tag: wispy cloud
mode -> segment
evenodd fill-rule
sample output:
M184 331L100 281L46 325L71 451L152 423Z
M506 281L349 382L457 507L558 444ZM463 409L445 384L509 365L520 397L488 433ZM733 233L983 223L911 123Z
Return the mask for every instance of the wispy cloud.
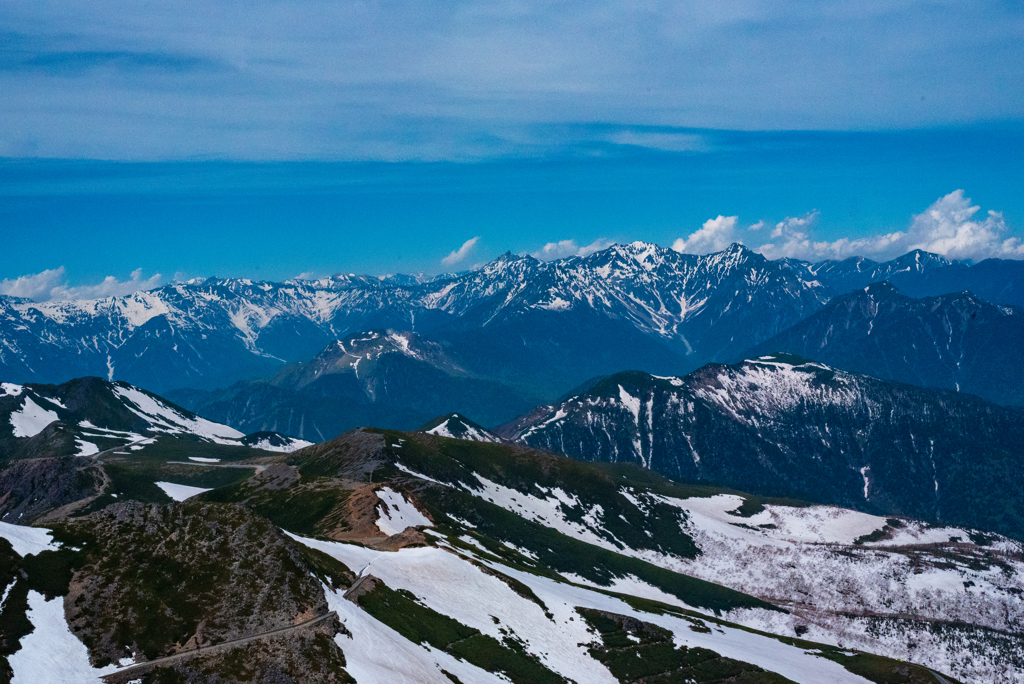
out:
M478 236L468 240L460 247L452 252L441 260L443 265L449 267L457 264L463 261L472 251L480 237Z
M572 239L546 243L542 248L530 255L542 261L550 261L573 256L585 256L604 249L612 245L613 241L603 238L599 238L593 242L581 247Z
M181 0L127 3L38 0L5 11L0 75L0 153L13 153L27 140L38 140L40 156L119 158L457 159L560 152L566 143L557 136L520 146L521 132L542 121L561 126L615 125L623 131L588 130L583 146L600 143L679 152L701 149L702 141L686 133L656 130L668 127L749 130L903 128L997 120L1018 120L1024 111L1024 89L1014 88L1024 50L1024 11L1017 2L946 2L939 13L927 1L766 3L761 0L737 0L720 9L693 2L627 3L599 0L579 6L541 0L486 4L399 0L389 3L327 3L316 0L198 4Z
M48 269L38 273L0 281L0 294L29 299L37 302L98 299L113 296L123 296L135 292L159 287L163 282L163 278L159 273L143 280L141 268L133 271L128 280L120 281L113 276L108 276L98 283L89 285L69 286L65 268L62 266L56 269Z
M674 152L695 151L707 151L712 147L706 136L692 133L668 131L648 131L624 130L613 134L608 138L610 142L619 145L640 147Z

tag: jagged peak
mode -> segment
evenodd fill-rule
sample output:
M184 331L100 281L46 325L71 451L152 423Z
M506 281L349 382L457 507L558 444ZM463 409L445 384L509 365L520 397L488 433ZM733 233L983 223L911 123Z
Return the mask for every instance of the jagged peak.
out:
M894 294L904 295L897 287L887 280L873 282L861 290L869 296L878 296Z
M896 266L915 268L918 270L931 266L947 266L953 263L943 256L920 249L915 249L886 263Z
M831 371L832 368L810 358L791 353L779 351L745 360L735 367L739 368L753 366L767 366L773 370L784 370L798 368L808 370L808 369Z

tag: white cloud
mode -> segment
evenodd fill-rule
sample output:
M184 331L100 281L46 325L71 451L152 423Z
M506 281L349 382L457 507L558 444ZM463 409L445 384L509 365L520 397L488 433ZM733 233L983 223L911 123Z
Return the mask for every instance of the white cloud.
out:
M163 279L160 273L146 279L141 278L141 268L132 272L128 280L120 281L113 276L108 276L96 285L68 286L65 267L55 269L48 269L38 273L0 281L0 294L26 298L36 301L63 301L81 299L97 299L112 296L123 296L138 291L156 288L162 284Z
M983 221L973 220L980 207L973 206L962 190L957 190L939 199L921 214L915 216L908 230L867 236L855 239L841 238L834 241L820 241L813 238L812 231L817 212L794 218L789 218L777 224L770 236L770 241L757 247L757 251L772 259L787 257L809 260L842 259L854 256L865 256L881 260L891 259L915 249L920 249L953 259L1024 258L1024 242L1019 238L1006 236L1007 227L1002 214L990 210Z
M36 274L21 276L17 278L0 281L0 294L40 301L49 300L51 291L66 281L65 274L65 268L62 266L56 269L48 269Z
M458 249L453 251L447 256L442 259L442 263L446 266L451 266L464 260L470 253L479 239L481 238L478 236L468 240Z
M716 218L707 220L700 229L691 234L687 239L678 238L671 247L677 252L695 254L706 254L723 250L734 242L738 242L736 227L738 220L737 216L724 216L720 215Z
M539 250L530 255L544 262L575 256L586 256L609 247L615 243L605 238L599 238L588 245L580 247L573 239L547 243Z
M899 246L905 241L905 233L895 232L854 239L842 238L832 241L814 239L811 231L819 213L815 211L800 217L788 217L774 228L770 237L772 241L761 245L755 250L772 260L785 257L813 261L832 259L843 259L853 256L870 256L879 258L899 255L907 250L900 251Z
M758 231L765 227L766 225L765 221L759 220L758 222L749 226L748 230L753 231Z
M1004 238L1007 226L1001 213L990 210L984 221L973 220L974 215L980 210L980 206L972 206L970 198L965 198L963 190L957 190L938 200L923 213L916 216L906 236L907 250L920 249L956 259L971 259L978 260L991 257L1024 258L1024 243L1017 237Z

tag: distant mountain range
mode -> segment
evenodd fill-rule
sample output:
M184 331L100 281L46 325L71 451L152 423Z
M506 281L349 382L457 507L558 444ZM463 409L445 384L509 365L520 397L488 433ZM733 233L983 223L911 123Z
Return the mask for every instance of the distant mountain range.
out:
M539 399L525 396L508 386L474 376L454 361L444 346L412 333L386 330L352 335L331 343L309 362L288 365L267 381L244 381L218 391L180 390L166 393L170 399L202 415L249 432L271 430L314 441L325 441L344 431L359 426L384 424L403 429L414 429L443 411L470 410L487 424L499 424L531 409Z
M336 276L321 280L278 283L208 278L104 300L39 303L0 295L0 376L16 382L58 382L89 375L120 379L158 391L176 388L215 389L254 376L269 376L286 363L310 360L332 340L378 328L413 331L450 345L447 352L480 375L554 396L592 376L628 368L679 373L711 361L728 359L782 331L824 306L832 297L884 278L914 297L966 290L996 304L1021 304L1021 262L991 260L972 266L917 251L881 265L863 259L813 264L790 260L771 261L739 245L705 256L688 255L637 241L588 255L544 263L527 256L505 255L473 272L434 278Z
M1000 407L966 394L920 388L838 370L798 357L774 354L730 366L711 364L683 377L657 377L639 372L624 372L601 379L588 390L559 403L542 407L496 430L502 437L530 446L560 452L582 460L637 464L681 481L703 481L765 494L802 498L877 513L901 515L986 528L1024 539L1024 511L1019 504L1024 485L1024 409Z
M797 324L747 351L743 357L750 358L777 351L793 353L841 368L901 382L971 393L1000 404L1024 405L1024 309L1014 306L993 305L968 292L912 299L883 281L834 298L825 307Z

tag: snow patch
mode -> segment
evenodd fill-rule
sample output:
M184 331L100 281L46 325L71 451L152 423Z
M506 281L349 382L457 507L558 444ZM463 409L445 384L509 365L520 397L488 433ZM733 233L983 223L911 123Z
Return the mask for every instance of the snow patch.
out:
M437 480L431 477L413 470L398 462L394 463L398 469L414 477L435 483L447 487L451 487L452 485Z
M112 664L100 669L91 667L87 647L73 635L65 621L63 597L56 597L49 601L33 589L28 594L28 606L27 617L34 627L33 631L21 639L21 649L7 657L13 673L12 684L83 684L87 682L103 683L100 677L118 671L118 666Z
M250 445L250 448L282 453L290 453L309 446L312 446L313 442L308 441L295 438L286 438L286 444L273 445L269 439L263 439L255 444Z
M97 445L91 442L76 438L76 444L78 447L78 451L75 455L85 457L95 455L100 451Z
M376 524L380 530L389 536L398 534L410 527L425 526L429 527L433 525L423 514L404 498L402 494L387 487L383 487L375 493L385 506L378 507L379 515Z
M200 417L189 418L134 387L128 386L116 386L112 389L116 395L125 400L125 407L150 423L153 430L173 434L184 432L194 434L220 444L235 444L244 434L228 426L216 423Z
M58 415L53 411L44 409L34 402L31 397L26 396L24 403L20 410L13 412L10 416L10 422L14 428L13 433L15 437L32 437L38 434L49 424L58 420Z
M52 540L52 535L50 530L42 528L31 527L0 522L0 536L7 540L19 556L33 555L48 550L58 550L61 546Z
M163 490L169 497L178 502L187 500L189 498L210 490L210 488L202 488L177 484L165 482L155 482L155 484Z

